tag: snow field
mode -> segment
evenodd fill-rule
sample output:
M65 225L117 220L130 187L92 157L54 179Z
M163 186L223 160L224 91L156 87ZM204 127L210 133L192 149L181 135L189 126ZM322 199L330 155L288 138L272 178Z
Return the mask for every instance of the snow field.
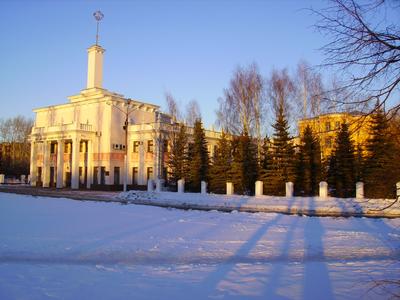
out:
M384 279L399 279L400 257L400 219L336 218L301 217L272 213L233 213L188 211L137 205L121 205L116 203L88 202L0 193L0 299L45 299L50 298L79 299L281 299L387 299L399 287L389 286L387 290L379 289L369 290L374 282Z

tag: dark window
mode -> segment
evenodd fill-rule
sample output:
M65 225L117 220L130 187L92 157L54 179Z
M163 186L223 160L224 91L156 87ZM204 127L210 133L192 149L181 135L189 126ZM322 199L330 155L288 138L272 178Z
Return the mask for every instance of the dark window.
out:
M132 170L132 184L137 185L138 183L138 167L133 167Z
M152 179L153 175L153 168L152 167L148 167L147 170L147 180Z
M152 153L153 153L153 140L148 140L147 145L147 152Z
M166 153L168 152L168 140L164 140L163 143L163 152Z
M325 129L326 131L330 131L331 129L331 123L329 122L325 122Z
M50 148L50 152L51 154L55 154L56 152L56 145L58 144L52 143L51 142Z
M119 185L120 183L120 167L114 167L114 185Z
M139 141L134 141L133 144L133 152L136 153L139 151Z
M106 171L105 167L101 167L100 176L100 183L101 185L105 185L105 181Z
M327 137L325 140L325 145L327 148L331 148L332 146L332 137Z
M94 167L93 170L93 184L96 185L98 184L98 167Z

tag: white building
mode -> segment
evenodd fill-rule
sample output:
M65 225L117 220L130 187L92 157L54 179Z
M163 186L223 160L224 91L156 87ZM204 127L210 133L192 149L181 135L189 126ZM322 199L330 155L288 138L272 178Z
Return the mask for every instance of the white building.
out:
M31 185L47 187L53 186L58 188L69 187L76 189L80 187L90 188L94 185L119 185L124 183L126 171L127 185L145 185L148 179L165 178L169 134L174 126L170 116L161 112L159 106L127 98L122 95L107 90L102 87L102 72L104 49L97 44L88 49L87 87L78 94L68 97L69 103L35 109L36 116L35 123L30 137L31 141L31 163L30 167ZM211 156L220 133L212 131L206 131L206 137L209 143L209 151ZM126 121L128 125L127 132L124 128ZM125 164L125 154L128 159Z

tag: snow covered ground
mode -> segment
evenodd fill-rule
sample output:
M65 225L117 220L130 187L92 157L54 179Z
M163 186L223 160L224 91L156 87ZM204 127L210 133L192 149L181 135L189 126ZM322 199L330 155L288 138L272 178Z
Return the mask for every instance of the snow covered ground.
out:
M123 205L116 203L88 202L0 193L0 299L234 299L390 299L390 292L398 292L400 287L385 285L381 288L369 290L374 284L383 280L400 279L400 219L390 219L310 217L269 213L225 213L214 211L188 211L137 205Z
M163 206L170 206L180 208L216 209L228 211L235 210L251 212L275 212L296 214L334 216L375 216L400 217L400 201L395 201L395 199L373 199L339 198L329 197L325 198L315 197L292 197L258 196L225 195L190 193L160 192L132 191L117 195L119 199L132 203L139 204L147 204Z

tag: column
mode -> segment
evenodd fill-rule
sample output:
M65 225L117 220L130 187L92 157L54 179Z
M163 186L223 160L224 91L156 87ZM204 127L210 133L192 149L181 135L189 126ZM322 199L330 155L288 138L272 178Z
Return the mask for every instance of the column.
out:
M93 147L92 142L93 141L89 140L87 142L87 164L86 162L87 170L87 189L90 189L93 181Z
M71 188L74 189L78 189L79 187L79 151L80 139L77 137L75 137L72 142L72 157L71 176Z
M50 154L49 143L48 141L44 141L43 148L44 153L43 157L43 165L42 169L43 179L43 187L49 187L50 181Z
M37 174L37 162L36 151L37 153L36 145L34 141L31 141L31 147L30 166L30 185L32 186L36 186Z
M57 171L56 188L63 188L64 184L63 176L64 172L64 141L60 139L57 142Z

